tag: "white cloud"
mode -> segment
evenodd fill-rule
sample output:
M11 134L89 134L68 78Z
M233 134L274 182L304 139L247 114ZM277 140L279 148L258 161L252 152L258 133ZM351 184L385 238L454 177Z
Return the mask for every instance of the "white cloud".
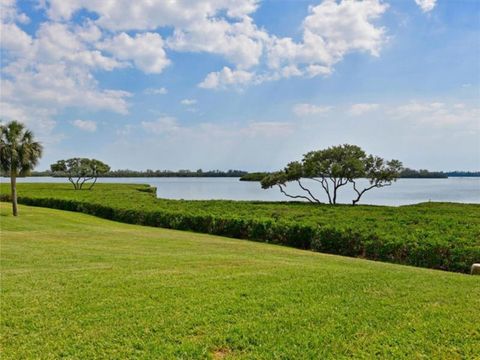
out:
M387 114L397 119L408 121L421 125L440 127L457 127L461 126L464 130L480 131L480 108L457 103L451 104L440 102L421 102L413 101L409 103L393 107L387 110Z
M2 24L7 23L18 22L24 24L29 22L30 20L26 14L19 12L16 6L16 0L0 0L0 20Z
M299 103L301 104L297 104L293 107L293 111L295 115L300 116L307 116L323 114L328 112L332 109L331 108L330 106L321 106L305 103Z
M180 28L175 30L174 35L170 38L168 43L171 48L177 51L200 52L205 52L222 55L228 60L239 67L245 69L249 68L258 64L263 51L264 43L268 38L268 34L261 30L259 30L250 18L246 17L242 21L231 23L223 19L205 19L191 24L185 28Z
M221 71L209 73L206 77L198 86L202 88L209 89L219 89L226 88L230 86L243 86L251 83L254 78L254 74L243 70L233 70L228 67L224 67Z
M269 37L264 31L259 30L248 15L257 10L258 0L213 0L191 1L153 1L145 0L95 1L73 0L67 2L63 0L48 0L46 4L48 16L56 20L69 20L77 10L84 8L100 15L95 24L112 32L133 30L138 31L152 31L162 27L173 27L174 33L167 43L171 48L178 51L199 52L207 52L221 55L240 67L249 67L257 64L262 53L262 40Z
M31 106L35 105L46 108L51 108L57 111L70 106L75 107L85 107L95 110L108 110L123 114L128 113L126 99L131 93L118 90L98 90L96 81L88 73L81 69L63 64L38 64L32 67L22 63L17 63L18 67L7 68L6 73L12 78L2 80L2 96L4 100L14 104L27 104Z
M240 19L254 12L258 5L259 0L218 0L184 1L118 0L96 0L92 1L84 0L46 0L47 15L54 20L69 20L75 12L83 8L100 15L96 23L111 31L132 30L153 30L159 27L170 26L180 27L204 19L214 18L221 13L225 13L230 18Z
M84 9L97 14L98 18L93 22L96 27L107 30L113 37L99 44L99 48L110 51L118 61L131 61L138 68L147 73L160 73L169 63L165 50L185 52L203 52L223 56L231 64L221 70L209 73L199 86L208 89L239 87L296 76L312 77L332 74L334 65L350 52L365 52L377 57L386 39L385 29L372 23L386 11L387 5L379 0L350 1L346 0L326 0L315 6L310 6L308 15L304 20L302 26L303 35L301 41L297 42L288 37L279 38L256 26L252 16L259 6L260 0L211 0L185 1L117 0L94 1L78 0L44 0L49 18L57 20L68 21L77 10ZM173 29L172 35L163 40L155 31L167 27ZM138 31L135 36L119 31ZM96 36L93 28L90 36Z
M163 48L164 42L159 34L147 32L142 34L137 34L133 38L124 32L97 45L100 49L108 51L112 54L119 60L132 60L136 67L147 73L161 73L165 67L169 65L170 61L167 57Z
M120 63L114 59L105 56L85 39L89 40L89 35L85 35L83 31L87 32L91 31L91 25L87 25L87 28L77 26L71 29L67 24L53 23L43 23L37 31L31 56L33 61L51 63L60 62L68 62L70 66L84 66L92 69L96 68L109 71L126 65Z
M95 121L87 120L75 119L72 123L74 126L81 130L89 132L95 132L97 129L97 124Z
M310 76L325 75L331 73L331 67L342 59L347 53L355 51L366 52L378 57L381 48L386 40L385 29L381 27L376 27L371 21L380 17L387 9L387 5L377 0L353 1L342 1L326 0L319 5L309 7L309 14L303 22L303 38L301 42L297 43L290 38L273 38L268 50L268 65L273 68L278 68L286 64L294 64L298 67L302 65L306 68L302 72Z
M359 116L369 112L377 110L379 108L379 104L371 103L356 103L358 104L354 104L350 107L349 114L355 116Z
M168 93L168 91L165 87L161 87L159 88L148 88L144 90L144 93L148 95L164 95Z
M355 1L342 1L338 3L333 0L327 0L319 5L310 8L310 14L304 21L304 39L306 44L314 43L315 45L322 46L330 54L326 57L336 61L350 51L355 50L368 52L375 56L379 56L379 51L385 40L385 30L372 24L371 21L376 19L386 11L387 5L377 0L366 0L361 2ZM315 49L307 49L311 51L315 54Z
M436 1L438 0L415 0L415 3L420 7L423 12L428 12L432 10L433 10L436 5Z
M53 134L56 122L53 118L67 107L76 107L92 110L109 110L123 114L128 113L126 99L130 94L122 90L100 89L92 73L93 69L112 70L123 65L113 59L105 56L86 40L94 38L95 28L90 22L83 26L54 23L42 23L34 35L27 34L7 17L3 16L1 21L8 21L2 24L2 36L1 47L5 54L5 63L1 70L2 108L2 117L6 120L16 119L22 121L46 138Z
M1 24L0 38L1 40L1 47L9 53L14 56L21 56L28 53L31 48L33 41L31 37L22 30L15 24L11 23Z
M168 116L164 116L154 121L141 121L141 125L143 129L158 135L163 134L169 133L173 133L182 130L178 122L175 118Z
M43 108L35 106L30 106L27 104L13 104L3 100L0 104L0 119L7 121L16 120L25 124L37 134L44 139L50 136L55 126L55 121L51 119L57 112L53 109Z
M195 99L183 99L182 101L181 99L181 104L187 106L191 106L197 104L197 100Z

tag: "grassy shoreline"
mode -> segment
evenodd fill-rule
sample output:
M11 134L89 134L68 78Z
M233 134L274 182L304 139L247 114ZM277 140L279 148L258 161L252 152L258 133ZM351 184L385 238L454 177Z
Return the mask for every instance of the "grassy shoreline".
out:
M2 227L1 256L2 287L1 326L2 359L33 358L37 359L58 358L271 359L287 358L358 359L384 358L407 359L417 358L458 359L475 358L480 351L480 294L479 277L308 252L285 247L199 234L118 223L83 214L21 205L19 218L11 217L9 204L0 203L0 215Z
M235 201L189 201L157 199L153 189L147 185L119 184L99 184L91 191L75 191L67 184L25 184L18 184L20 203L82 212L122 222L207 233L237 238L256 240L323 252L460 272L468 272L472 263L480 261L480 204L428 203L397 207L378 206L314 205L299 203L278 203ZM5 200L9 190L7 184L1 184L0 194Z

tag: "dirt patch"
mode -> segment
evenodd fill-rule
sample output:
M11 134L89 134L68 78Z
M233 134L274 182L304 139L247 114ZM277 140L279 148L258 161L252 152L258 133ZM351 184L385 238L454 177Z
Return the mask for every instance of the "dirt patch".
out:
M221 349L217 349L212 353L212 357L214 360L218 360L225 359L230 353L231 355L231 350L227 348L219 348Z

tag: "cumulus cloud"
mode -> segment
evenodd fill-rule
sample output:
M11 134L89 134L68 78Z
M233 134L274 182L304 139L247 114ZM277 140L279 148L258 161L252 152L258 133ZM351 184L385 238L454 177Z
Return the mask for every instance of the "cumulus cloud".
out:
M31 37L22 30L14 23L7 23L1 25L1 30L0 34L1 42L2 49L7 52L7 55L20 56L27 53L31 48L33 41Z
M95 1L73 0L66 2L62 0L48 0L46 2L47 14L54 20L69 20L75 12L83 8L95 13L100 17L95 21L100 27L113 31L152 31L162 27L172 27L175 31L168 41L169 47L177 51L204 52L222 55L236 65L243 67L248 67L258 64L262 51L262 41L268 38L267 33L262 30L258 29L249 15L257 9L258 0L213 0L191 1L150 1L146 0L132 1L125 0L115 1Z
M303 116L307 116L323 114L328 112L332 109L331 108L330 106L321 106L305 103L299 103L301 104L297 104L293 107L293 111L295 115L303 117Z
M75 119L72 123L75 127L83 131L91 132L95 132L97 129L97 124L95 121L87 120Z
M168 43L171 48L177 51L200 52L205 52L222 55L228 60L239 67L246 69L258 64L264 48L264 41L268 40L268 35L265 31L259 30L250 18L246 17L240 22L231 23L223 19L219 20L203 20L189 25L188 27L176 29L173 36L170 38Z
M88 36L82 35L84 28L79 26L71 27L66 24L54 23L42 23L36 33L33 46L25 55L30 56L32 61L40 63L49 63L64 62L69 64L69 66L84 66L84 68L100 69L109 71L124 66L124 65L111 58L105 56L88 41Z
M251 83L254 78L254 74L250 72L242 70L233 70L228 67L224 67L221 71L209 73L206 77L198 86L205 89L219 89L226 88L232 86L242 86Z
M429 12L433 10L436 5L436 1L438 0L415 0L415 2L420 8L423 12Z
M296 42L290 38L273 38L267 52L269 65L273 68L281 68L282 66L294 64L298 67L303 68L302 73L312 76L329 74L333 65L343 59L346 54L355 51L366 52L374 56L378 56L381 48L386 40L385 28L373 25L372 21L380 17L387 10L387 5L377 0L353 1L342 1L326 0L319 5L309 7L309 14L303 22L303 38L301 42Z
M199 87L208 89L235 88L296 76L312 77L332 74L334 65L350 52L365 52L377 57L387 38L385 29L373 23L386 11L387 5L379 0L349 1L326 0L315 6L310 6L308 15L301 25L303 34L300 42L288 37L276 37L255 24L252 15L258 8L260 0L237 0L161 1L139 0L134 2L125 0L114 1L58 0L45 0L47 15L54 20L68 21L78 10L85 9L97 15L94 25L116 35L99 44L99 48L111 52L116 60L133 62L136 68L148 73L160 73L170 63L165 51L192 52L202 52L219 55L231 63L223 69L209 73ZM164 40L154 31L166 27L173 29L173 33ZM138 33L134 36L126 31Z
M123 114L128 113L126 100L130 95L127 91L99 88L92 72L99 69L109 71L124 66L116 60L103 55L91 42L98 39L98 29L90 22L80 25L46 22L41 24L33 35L27 34L17 24L20 14L11 6L7 14L3 13L5 1L2 1L2 18L1 47L5 58L1 71L2 104L1 115L4 120L16 119L25 122L45 139L51 137L56 123L55 116L68 107L75 107L92 110L108 110Z
M97 13L99 17L96 23L111 31L144 30L153 30L159 27L170 26L180 27L204 19L211 19L223 11L229 18L241 19L254 12L258 6L258 0L200 0L162 1L140 0L135 1L123 0L88 1L84 0L46 0L45 4L48 16L55 20L69 20L79 9L85 9Z
M36 116L43 125L37 126L43 130L55 128L54 118L68 107L76 107L88 111L107 110L122 114L128 113L128 98L132 95L120 89L102 89L95 78L97 71L111 71L130 66L146 73L160 74L171 64L167 52L202 52L222 56L230 65L209 73L197 86L207 89L243 88L250 85L284 78L326 76L332 73L334 65L350 52L358 51L377 56L386 39L385 30L374 23L388 7L379 0L351 1L326 0L318 5L310 7L301 27L302 35L299 41L270 34L254 22L253 15L259 6L259 0L152 1L148 0L129 1L45 0L40 3L46 11L47 19L39 24L34 32L26 33L20 25L28 22L29 18L17 8L14 0L1 0L1 44L4 61L2 68L2 99L6 120L14 115L31 122ZM80 24L71 20L82 8L95 16L87 16ZM146 89L145 94L166 94L166 88ZM303 113L319 114L322 110L313 107L303 109ZM157 31L163 28L170 28L172 33L164 38Z
M169 65L170 61L167 57L163 48L164 42L160 35L156 33L152 33L148 32L143 34L138 34L132 37L124 32L97 45L97 47L110 53L118 60L130 60L140 69L146 73L161 73L165 67Z
M29 17L24 13L22 13L17 9L16 4L16 0L0 0L0 20L2 24L6 23L17 22L24 24L30 21Z
M351 106L349 110L349 114L355 116L359 116L364 114L378 109L379 108L379 104L371 103L358 103L351 105Z
M96 110L108 110L123 114L128 113L126 99L131 93L119 90L98 90L96 82L89 73L77 68L68 66L64 64L49 64L41 63L29 68L28 64L15 64L19 67L8 68L4 71L11 77L2 81L2 96L4 100L14 104L26 104L35 105L46 108L52 108L58 111L67 107L85 107Z

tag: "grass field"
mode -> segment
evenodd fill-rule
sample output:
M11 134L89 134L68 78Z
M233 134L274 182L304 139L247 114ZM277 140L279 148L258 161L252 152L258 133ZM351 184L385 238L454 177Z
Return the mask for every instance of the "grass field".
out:
M117 223L82 214L20 205L20 217L11 217L9 204L1 203L1 359L91 359L98 358L119 359L132 358L155 359L340 359L344 358L433 359L478 359L480 346L480 277L321 254L273 245L200 234Z
M158 199L147 185L97 184L93 190L75 191L70 184L18 184L19 202L27 204L79 211L118 221L220 235L231 237L257 240L323 252L460 272L468 272L473 262L480 262L480 204L430 203L397 207L382 206L316 205L301 203L280 203L237 201L189 201ZM3 196L9 193L9 184L1 184L0 191Z

